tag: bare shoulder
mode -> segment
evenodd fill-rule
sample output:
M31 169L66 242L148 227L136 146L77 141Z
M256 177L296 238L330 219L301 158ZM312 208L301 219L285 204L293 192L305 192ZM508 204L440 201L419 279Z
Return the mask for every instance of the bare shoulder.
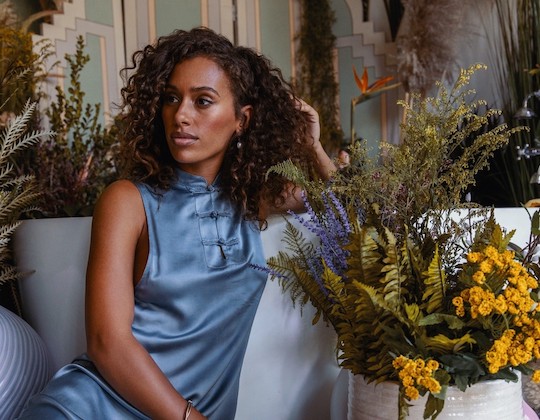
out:
M102 194L96 205L94 212L94 218L100 221L106 221L121 225L128 224L141 227L145 220L144 208L139 190L131 181L125 180L119 180L108 186Z

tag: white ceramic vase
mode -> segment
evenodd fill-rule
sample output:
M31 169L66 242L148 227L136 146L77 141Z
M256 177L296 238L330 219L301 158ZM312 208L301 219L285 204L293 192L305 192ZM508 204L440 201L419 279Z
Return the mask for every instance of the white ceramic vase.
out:
M521 375L518 382L507 382L503 380L486 381L475 384L464 392L455 387L449 387L442 412L438 415L437 420L465 419L484 420L524 420L523 408ZM386 420L398 418L398 384L393 382L367 383L362 375L355 375L349 374L348 413L347 420ZM411 402L408 418L412 420L422 420L427 396Z
M21 318L4 307L0 306L0 419L12 419L17 417L28 399L42 389L50 378L52 371L48 352L42 340L32 328Z
M56 218L24 220L15 232L13 241L15 259L18 270L29 274L19 281L23 314L24 318L43 339L51 355L53 370L58 369L86 350L86 342L84 316L85 276L89 249L92 217L69 217L67 218Z

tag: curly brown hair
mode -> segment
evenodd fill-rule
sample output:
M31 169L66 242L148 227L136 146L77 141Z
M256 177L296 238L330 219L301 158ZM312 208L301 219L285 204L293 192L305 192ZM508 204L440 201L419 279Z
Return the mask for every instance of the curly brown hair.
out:
M239 118L241 107L251 105L253 110L249 125L242 134L242 147L238 149L232 141L225 155L221 170L222 188L232 201L238 205L247 219L258 219L262 203L278 206L284 202L288 184L287 180L279 176L267 173L271 166L288 159L312 172L316 161L315 153L312 146L313 140L308 133L308 116L298 109L298 100L279 69L274 67L267 58L248 48L235 46L226 38L209 29L200 27L189 31L177 30L170 34L159 38L156 43L134 53L132 66L125 68L125 72L135 71L129 77L126 85L122 90L123 105L125 110L122 156L127 177L138 182L144 182L159 190L167 190L175 178L176 163L170 153L166 142L161 114L161 98L174 67L182 61L199 56L212 59L228 76L235 103L235 113Z

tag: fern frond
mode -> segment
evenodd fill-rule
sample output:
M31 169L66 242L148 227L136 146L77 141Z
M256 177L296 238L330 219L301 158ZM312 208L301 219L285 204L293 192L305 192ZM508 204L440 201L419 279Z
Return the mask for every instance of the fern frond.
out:
M0 185L4 186L8 186L5 184L13 182L9 179L13 176L14 165L10 162L8 160L0 169Z
M33 206L40 194L36 187L32 186L23 191L19 192L20 191L11 192L6 197L5 193L0 191L0 223L10 222L17 218L20 214L22 212ZM8 196L8 200L4 199Z
M56 132L50 130L44 131L38 131L36 130L31 132L24 135L23 138L18 141L16 145L14 145L12 149L12 154L22 149L29 147L38 143L44 139L54 136Z
M267 178L272 172L279 175L289 180L295 184L303 187L309 184L308 178L304 172L299 168L289 159L272 166L267 172Z
M9 240L11 236L19 225L21 224L21 221L16 221L12 223L4 224L0 225L0 241Z
M21 279L24 275L24 273L20 273L17 269L16 267L4 265L0 270L0 285L2 285L9 282Z
M436 245L434 255L430 263L427 271L423 273L423 281L425 288L424 292L422 296L422 300L425 301L425 307L427 312L430 313L441 311L443 302L446 292L446 274L442 268L439 253L439 247Z
M431 350L440 354L449 354L456 353L463 349L463 347L468 346L474 345L476 342L473 337L468 334L464 334L463 336L456 338L449 338L443 334L439 334L434 337L429 337L425 339L425 344L427 349Z
M379 308L389 313L393 316L403 324L408 325L410 324L409 320L398 310L394 307L390 306L381 294L374 288L368 285L361 283L357 281L353 281L354 286L364 291L369 297L374 306Z
M346 248L350 253L348 260L348 264L347 277L351 279L356 279L373 287L381 287L378 278L383 266L383 262L384 254L374 238L377 233L375 227L361 227L358 232L353 232L350 236L350 241Z
M23 277L23 273L18 272L17 268L12 266L3 264L0 268L0 285L2 285L8 282L14 281L19 279Z
M11 121L7 124L0 136L0 161L11 155L13 147L15 147L18 140L23 136L27 129L27 126L36 107L37 103L28 100L23 108L22 113L18 115Z

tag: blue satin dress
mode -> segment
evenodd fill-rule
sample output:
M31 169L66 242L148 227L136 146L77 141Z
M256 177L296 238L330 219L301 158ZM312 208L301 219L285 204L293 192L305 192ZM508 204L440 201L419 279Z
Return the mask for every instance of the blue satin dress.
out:
M253 320L266 280L266 274L253 268L252 264L265 265L259 229L253 222L246 221L220 190L219 181L209 186L204 179L178 170L178 179L173 188L161 195L153 193L145 184L137 185L143 200L148 227L150 250L144 273L135 290L135 309L132 330L134 335L148 351L177 390L187 399L191 399L198 410L212 420L233 420L236 409L240 372ZM121 398L102 378L84 354L79 361L62 367L43 391L31 400L21 419L121 419L148 418Z

